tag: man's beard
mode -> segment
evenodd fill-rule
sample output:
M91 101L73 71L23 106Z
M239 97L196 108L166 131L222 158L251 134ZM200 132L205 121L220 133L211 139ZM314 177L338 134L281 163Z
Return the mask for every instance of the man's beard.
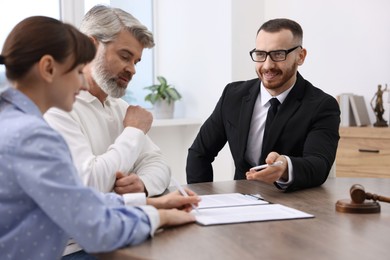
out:
M96 83L107 95L111 97L118 98L123 97L126 93L126 89L127 88L118 86L117 82L117 77L112 77L107 71L104 66L105 60L104 62L104 57L103 53L99 54L98 54L95 60L91 71L92 77Z

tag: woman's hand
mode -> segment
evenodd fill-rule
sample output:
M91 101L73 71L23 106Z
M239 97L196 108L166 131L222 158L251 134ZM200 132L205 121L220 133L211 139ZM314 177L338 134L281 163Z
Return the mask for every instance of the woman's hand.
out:
M174 208L186 211L188 212L192 210L192 204L197 207L200 200L200 198L197 194L190 190L186 188L184 188L187 193L189 196L187 197L183 196L179 191L175 191L163 196L154 198L147 198L147 204L155 207L159 209L172 209Z
M160 209L158 210L160 217L160 223L159 227L165 227L181 225L188 223L195 222L195 216L187 212L175 209Z

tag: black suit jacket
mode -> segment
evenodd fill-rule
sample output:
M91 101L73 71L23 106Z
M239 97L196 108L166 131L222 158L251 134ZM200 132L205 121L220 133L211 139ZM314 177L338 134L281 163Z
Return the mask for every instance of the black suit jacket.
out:
M292 183L286 190L294 190L321 185L326 180L335 158L339 138L340 110L336 99L314 86L297 73L297 81L285 100L280 106L269 132L269 138L263 141L264 149L264 154L261 155L260 162L265 164L265 158L269 152L274 151L290 157L293 167L294 178ZM227 85L211 116L206 120L189 150L186 169L188 183L192 183L213 181L213 170L211 165L218 153L224 146L228 142L236 169L234 179L246 179L245 174L252 166L245 159L249 129L255 102L260 90L260 83L259 78L247 81L234 82Z

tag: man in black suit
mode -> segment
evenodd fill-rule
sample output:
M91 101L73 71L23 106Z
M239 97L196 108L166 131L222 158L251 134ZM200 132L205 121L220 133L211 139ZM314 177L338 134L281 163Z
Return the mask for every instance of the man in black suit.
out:
M227 85L211 116L206 120L189 150L186 169L188 183L206 182L213 181L213 170L211 165L218 153L228 141L236 168L234 179L244 179L261 181L272 184L283 190L290 191L317 186L324 183L334 162L339 138L340 110L336 100L304 79L298 71L298 67L304 63L307 51L302 46L303 33L300 25L294 21L287 19L274 19L263 24L257 32L256 43L256 48L250 52L251 57L255 64L258 79L236 82ZM267 127L267 136L263 138L266 119L272 117L267 115L272 97L277 99L275 110L271 109L276 114L272 122ZM283 161L282 165L276 166L271 166L259 171L249 169L258 164L271 164L276 161Z

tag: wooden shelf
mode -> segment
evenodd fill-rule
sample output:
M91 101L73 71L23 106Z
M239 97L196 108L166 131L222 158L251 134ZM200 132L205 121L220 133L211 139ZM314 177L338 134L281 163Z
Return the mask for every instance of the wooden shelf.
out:
M390 139L390 128L388 127L375 127L369 126L367 127L340 127L339 132L341 137L352 138L360 138L379 139Z

